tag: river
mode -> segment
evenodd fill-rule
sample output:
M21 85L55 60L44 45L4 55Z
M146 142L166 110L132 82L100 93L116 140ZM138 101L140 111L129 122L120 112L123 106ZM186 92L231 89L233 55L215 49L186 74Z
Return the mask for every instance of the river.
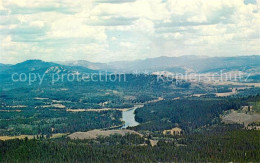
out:
M139 125L139 124L135 119L135 114L134 114L136 109L139 108L143 107L145 105L135 105L134 107L126 111L123 111L122 114L122 119L125 123L123 127L120 128L123 129L124 129L128 127L133 127Z

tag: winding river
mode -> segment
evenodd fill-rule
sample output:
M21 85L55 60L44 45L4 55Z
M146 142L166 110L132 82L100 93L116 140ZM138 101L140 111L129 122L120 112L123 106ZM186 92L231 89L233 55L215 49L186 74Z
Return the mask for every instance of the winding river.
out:
M124 126L121 127L121 129L124 129L128 127L133 127L139 125L139 124L135 119L135 110L138 108L140 108L144 106L145 105L135 105L134 107L126 111L123 111L122 114L122 119L125 123Z

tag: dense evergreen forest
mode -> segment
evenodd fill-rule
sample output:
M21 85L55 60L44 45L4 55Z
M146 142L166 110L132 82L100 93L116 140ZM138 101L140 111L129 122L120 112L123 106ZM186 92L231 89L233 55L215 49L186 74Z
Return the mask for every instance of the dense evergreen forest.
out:
M65 110L56 110L54 111L49 109L43 108L45 109L30 110L26 110L22 112L1 112L0 117L1 117L0 126L0 136L7 135L11 136L14 135L42 135L42 134L50 136L56 133L70 133L78 131L85 131L93 129L104 128L108 128L114 126L122 125L122 122L120 121L121 115L121 111L103 111L102 113L96 112L68 112Z
M260 159L260 131L248 130L242 130L235 126L220 126L222 128L216 127L194 134L188 134L184 136L165 137L160 140L156 146L152 147L148 142L147 145L142 145L147 141L143 138L136 135L128 135L124 136L114 135L104 138L99 138L95 140L71 140L63 138L59 139L18 140L0 141L0 161L5 162L172 162L176 161L181 162L192 162L195 160L200 162L204 161L211 162L258 162Z
M136 129L141 130L149 130L154 131L158 130L169 129L176 126L176 124L187 132L191 131L194 129L207 125L215 124L219 123L219 115L223 113L224 111L232 109L240 109L242 105L247 105L247 101L240 98L189 98L191 99L172 100L162 101L155 103L148 104L143 107L136 110L136 120L142 124L138 126L137 125Z

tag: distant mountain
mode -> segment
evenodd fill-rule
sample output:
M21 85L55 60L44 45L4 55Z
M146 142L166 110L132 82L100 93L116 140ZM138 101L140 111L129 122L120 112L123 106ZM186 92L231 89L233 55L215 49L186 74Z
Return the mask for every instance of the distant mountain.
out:
M10 65L0 63L0 71L4 71L8 69Z
M0 73L2 74L21 73L34 73L32 72L39 73L60 73L65 72L63 73L77 72L81 72L88 73L97 72L97 71L83 67L79 66L71 66L61 65L56 63L50 62L45 62L41 60L28 60L11 66L9 66L3 70L1 68Z
M184 56L180 57L163 57L153 58L142 60L127 62L114 62L109 64L112 65L117 69L131 70L130 71L137 69L138 70L148 69L146 70L161 70L179 67L177 68L182 68L188 71L199 72L204 72L215 69L225 69L233 67L250 66L260 66L260 56L254 56L232 57L209 57L189 56Z
M109 69L108 64L104 63L97 63L91 62L84 60L76 60L78 61L74 61L60 62L60 63L64 65L77 66L79 66L87 68L94 70L102 70Z
M255 74L259 74L260 66L260 56L249 56L227 57L205 57L195 56L191 56L171 57L164 57L150 58L142 60L128 61L121 61L106 63L96 63L83 60L63 62L60 63L46 62L39 60L28 60L24 62L13 65L8 65L0 64L0 73L23 72L40 72L44 73L55 72L89 72L87 73L96 72L99 70L106 70L109 72L139 73L150 73L163 71L177 73L192 72L196 72L203 73L225 71L223 72L238 71L247 72Z
M102 63L94 63L87 61L82 60L78 61L69 62L63 63L67 65L81 66L98 70L106 70L116 72L125 72L130 73L137 72L141 73L145 71L149 72L162 71L167 71L177 73L181 73L186 71L191 72L201 72L199 73L213 72L221 70L225 70L230 71L239 69L243 70L248 69L254 69L260 66L260 56L254 55L256 56L249 56L227 57L203 57L192 55L191 56L171 57L164 57L150 58L142 60L128 61L121 61L106 63L108 64Z

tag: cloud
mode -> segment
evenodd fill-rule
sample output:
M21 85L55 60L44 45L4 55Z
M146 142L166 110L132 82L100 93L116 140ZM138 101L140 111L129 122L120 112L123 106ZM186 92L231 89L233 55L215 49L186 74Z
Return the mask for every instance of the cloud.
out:
M244 2L246 5L249 4L256 4L257 3L256 0L244 0Z
M87 20L86 23L87 25L100 26L119 26L132 25L133 23L137 18L131 18L116 16L102 16L98 17L94 20L91 21Z
M11 16L2 15L0 21L0 25L7 25L18 24L20 22L19 19L10 17Z
M106 36L104 27L103 26L97 27L84 25L84 20L85 19L72 16L66 16L68 17L63 17L56 21L51 23L50 30L47 34L47 37L50 38L87 38L95 40L103 41L106 40Z
M137 0L96 0L96 3L123 3L134 2Z
M134 44L130 42L120 42L120 46L128 48L133 48L134 46Z
M96 5L91 12L92 15L102 16L106 15L110 15L126 17L131 18L145 18L153 20L157 20L166 19L169 15L167 14L169 14L166 9L166 4L162 3L162 1L160 0L154 0L150 1L144 0L138 0L136 1L131 3L113 4L114 3L102 4Z
M107 62L117 60L127 60L142 59L147 57L192 55L226 56L259 54L260 48L259 34L260 24L260 0L196 0L192 1L188 0L87 0L79 0L75 1L67 0L49 0L45 1L35 0L0 0L0 53L1 62L14 63L27 59L34 58L42 59L51 61L83 59L94 61Z

